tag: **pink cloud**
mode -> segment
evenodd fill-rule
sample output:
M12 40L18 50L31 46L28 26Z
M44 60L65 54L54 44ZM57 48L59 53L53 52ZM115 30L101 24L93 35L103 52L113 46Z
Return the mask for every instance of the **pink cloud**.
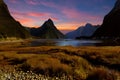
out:
M22 12L15 11L11 12L14 18L22 24L22 25L30 27L36 26L36 23L38 19L35 19L30 16L32 16L37 17L35 16L40 16L40 13L39 15L35 15L34 13L34 15L28 12L29 13L25 12ZM38 24L37 26L39 26Z
M100 23L101 22L103 18L97 15L90 14L76 10L77 9L64 8L65 9L61 10L61 14L62 12L63 14L67 19L71 19L75 21L80 23L81 22L90 22L88 23L92 22L91 23L99 21L98 22Z
M54 8L58 8L59 6L53 2L43 2L45 1L39 3L45 6Z
M27 15L35 17L47 16L51 14L46 13L36 12L29 12L31 13L27 13Z
M13 11L11 12L13 16L13 17L23 25L26 26L34 27L35 26L39 26L45 22L43 21L45 21L50 18L54 21L58 21L59 19L55 17L53 17L53 15L49 13L35 12L23 12ZM33 19L33 17L34 17L34 18Z
M26 3L32 5L41 5L49 7L56 8L61 7L59 5L54 3L55 2L44 1L32 0L26 0Z
M18 3L18 1L16 0L8 0L12 3Z
M26 3L32 5L37 5L39 3L35 1L37 0L26 0Z
M39 19L43 21L45 21L49 19L49 18L53 20L53 21L57 21L58 23L59 19L59 18L48 16L44 17L40 17Z
M59 18L53 17L49 17L54 21L59 21Z
M79 10L74 9L74 6L72 6L68 8L68 7L64 5L62 6L58 4L56 4L53 2L46 1L42 1L30 0L29 4L30 4L34 3L35 6L35 4L38 5L43 5L49 7L54 8L58 10L60 10L58 11L64 15L61 15L68 19L72 19L80 21L79 22L84 20L85 22L85 20L89 21L91 18L91 20L102 19L98 16L92 15L87 13L78 11ZM72 0L72 1L73 1L74 0ZM95 1L96 1L97 0L95 0ZM31 3L31 2L32 2L33 3Z
M81 15L77 10L73 9L64 8L62 11L63 14L69 18L77 18L81 16Z
M26 16L28 15L24 12L12 11L11 14L15 16Z
M23 24L29 23L35 21L33 19L27 18L15 18Z
M20 16L25 18L28 17L37 17L50 16L51 14L43 12L24 12L12 11L12 13L11 11L12 15L16 16Z
M57 22L56 26L57 25L59 29L65 30L69 29L72 30L70 29L75 29L80 26L85 25L85 22L89 22L90 23L95 24L100 21L101 18L98 16L92 15L84 12L78 11L78 10L74 8L75 6L73 8L69 7L68 9L68 7L64 5L62 6L58 4L56 4L53 2L37 0L25 0L27 4L36 5L41 5L56 9L57 10L59 11L59 14L54 13L50 13L46 11L47 12L23 12L15 11L11 13L15 16L16 20L20 21L23 25L32 26L37 26L35 25L39 26L41 26L37 24L39 23L41 24L45 21L49 18L50 18L54 21L57 21ZM66 21L63 23L64 22L59 23L58 21L60 20ZM15 1L17 0L12 0ZM74 21L76 22L71 22Z

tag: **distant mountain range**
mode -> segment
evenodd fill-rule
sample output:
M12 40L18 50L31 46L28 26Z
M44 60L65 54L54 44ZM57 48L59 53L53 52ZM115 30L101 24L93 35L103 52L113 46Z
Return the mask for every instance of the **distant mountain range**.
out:
M31 37L32 36L30 35L34 36L35 38L48 39L62 39L66 37L67 38L75 39L78 38L107 38L107 39L109 38L113 38L120 37L120 0L117 0L115 5L114 7L104 18L103 24L100 26L98 25L94 26L90 24L89 23L84 26L80 27L76 30L68 33L64 36L56 27L51 19L49 19L46 21L45 22L41 27L37 28L28 29L30 30L30 32L17 21L11 16L7 6L4 2L3 0L0 0L0 39L3 38L5 39L14 37L15 38L19 39L23 38L23 39ZM31 35L29 34L31 33Z
M42 26L38 28L34 28L30 29L30 31L31 35L39 38L46 39L60 39L64 38L64 36L56 27L51 19L49 19L46 21L45 22Z
M66 36L65 34L66 38L74 39L79 38L87 38L91 37L98 27L101 27L99 25L93 26L92 24L88 23L84 26L82 26L75 30L66 34Z
M10 15L7 5L5 4L3 0L0 0L0 38L4 38L5 39L14 37L15 38L26 38L30 37L30 35L28 31L17 21Z
M120 0L117 0L117 1L114 7L105 17L102 25L100 25L102 26L98 28L95 32L93 36L93 37L100 38L113 38L120 37Z

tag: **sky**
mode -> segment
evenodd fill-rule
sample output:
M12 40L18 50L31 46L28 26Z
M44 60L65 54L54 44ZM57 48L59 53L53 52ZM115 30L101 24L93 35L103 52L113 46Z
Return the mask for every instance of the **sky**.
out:
M74 30L81 26L85 25L86 23L90 23L94 25L102 24L103 19L106 14L112 9L114 5L116 0L4 0L5 2L8 6L10 12L12 16L24 26L29 27L40 27L44 22L50 18L54 21L56 27L61 30Z

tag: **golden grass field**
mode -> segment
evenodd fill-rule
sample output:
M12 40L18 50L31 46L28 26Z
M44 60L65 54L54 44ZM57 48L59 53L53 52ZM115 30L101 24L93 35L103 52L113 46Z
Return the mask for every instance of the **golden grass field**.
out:
M3 69L7 70L11 70L15 69L18 71L25 71L23 72L31 71L36 74L39 74L51 77L57 77L59 78L64 77L68 77L64 79L58 79L60 80L120 80L120 46L105 46L101 47L89 46L79 47L65 46L61 47L57 46L46 46L32 47L25 45L29 43L28 41L23 41L21 42L15 42L9 43L11 42L0 43L0 68L6 67ZM58 80L57 79L53 79L56 80Z

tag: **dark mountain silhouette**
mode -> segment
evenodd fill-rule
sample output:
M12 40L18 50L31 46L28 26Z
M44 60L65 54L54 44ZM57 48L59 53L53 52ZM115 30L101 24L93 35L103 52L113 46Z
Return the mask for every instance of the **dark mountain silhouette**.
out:
M64 36L55 26L52 20L50 19L48 19L41 27L37 28L32 28L30 31L32 36L33 36L45 39L57 39L64 38Z
M99 26L100 25L93 26L92 24L88 23L84 26L82 26L75 30L66 34L66 38L68 38L72 39L84 37L85 38L86 37L87 38L91 36L92 36L95 31Z
M30 37L30 35L28 31L23 27L22 26L19 22L18 22L11 16L7 6L4 2L3 0L0 0L0 38L9 38L13 37L18 38L26 38Z
M102 26L96 30L93 36L94 37L102 38L100 37L105 38L111 38L120 37L120 0L117 0L117 1L113 9L105 16Z

